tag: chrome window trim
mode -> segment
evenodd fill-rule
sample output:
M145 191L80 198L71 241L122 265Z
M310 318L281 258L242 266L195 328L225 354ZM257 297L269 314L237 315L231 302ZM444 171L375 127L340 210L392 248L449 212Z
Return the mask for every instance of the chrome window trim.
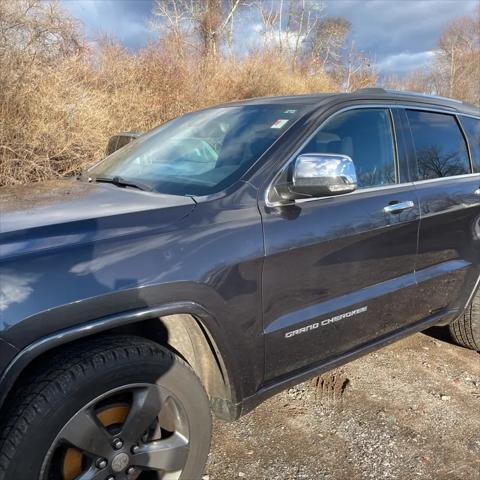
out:
M480 120L480 112L478 116L477 115L462 113L458 112L457 114L458 116L462 116L470 118L474 118L475 119Z
M398 164L398 151L396 141L396 131L392 111L392 109L405 109L425 111L447 114L451 115L455 117L461 115L478 119L480 118L473 115L465 114L459 112L451 107L443 107L439 106L431 107L429 105L419 106L418 104L412 105L405 103L380 103L376 104L351 105L340 109L326 118L318 127L289 158L267 186L264 195L264 201L266 206L272 208L292 205L335 198L335 196L317 197L302 199L298 199L287 203L279 202L270 202L268 198L269 193L275 182L281 174L299 154L302 150L325 124L328 121L335 116L346 111L360 109L383 108L389 110L391 118L393 130L393 139L396 152L396 159ZM471 178L476 176L480 176L480 173L473 173L456 176L446 177L387 185L356 190L347 194L340 195L337 197L343 197L361 194L365 192L369 193L380 190L409 186L413 187L420 184L434 182L463 178ZM457 118L457 122L461 125L461 123Z
M480 173L475 173L471 174L466 174L462 175L423 180L412 182L407 182L368 188L360 189L353 192L336 196L328 196L299 199L288 203L274 202L269 202L266 206L275 207L286 206L296 204L301 204L317 200L321 200L347 197L359 194L376 192L378 191L403 188L408 187L414 187L418 185L441 182L445 182L450 180L465 179L471 179L477 177L480 179Z
M360 194L366 194L379 191L392 189L393 190L401 188L410 187L414 186L413 182L409 182L405 183L401 183L365 188L356 190L350 193L337 195L338 196L332 196L316 197L300 199L288 204L278 202L277 204L273 204L270 206L284 206L294 204L301 204L306 203L317 200L321 200L339 198L343 198Z
M394 184L382 186L366 188L358 190L345 194L325 196L321 197L303 198L288 202L289 203L278 202L274 202L266 201L266 206L273 208L277 207L281 207L307 203L314 201L319 201L329 199L341 198L345 198L356 195L361 194L366 194L379 191L392 189L392 190L400 188L409 187L414 187L413 181L408 183Z
M480 173L471 173L467 174L458 175L454 176L442 177L432 179L420 180L412 182L414 185L418 185L431 183L442 182L454 179L454 180L459 179L469 179L477 177L480 177Z

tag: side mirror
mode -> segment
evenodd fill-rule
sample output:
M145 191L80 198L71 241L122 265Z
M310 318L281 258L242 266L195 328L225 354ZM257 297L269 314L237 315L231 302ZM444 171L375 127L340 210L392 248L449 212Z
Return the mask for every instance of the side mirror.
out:
M357 187L357 177L355 167L352 160L349 156L337 154L305 154L300 156L296 159L291 176L291 181L289 189L296 198L329 196L353 192Z
M137 138L142 135L142 132L131 131L133 132L127 132L118 134L111 137L108 142L106 150L106 156L107 156L126 145Z

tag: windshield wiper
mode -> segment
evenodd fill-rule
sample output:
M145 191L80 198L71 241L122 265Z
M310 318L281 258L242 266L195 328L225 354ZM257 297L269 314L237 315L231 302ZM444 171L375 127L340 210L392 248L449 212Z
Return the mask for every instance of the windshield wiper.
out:
M131 187L139 189L145 191L152 191L153 189L151 186L143 183L131 181L132 180L125 179L119 176L109 177L105 177L99 176L101 177L91 177L90 181L105 183L110 183L116 186L121 187Z

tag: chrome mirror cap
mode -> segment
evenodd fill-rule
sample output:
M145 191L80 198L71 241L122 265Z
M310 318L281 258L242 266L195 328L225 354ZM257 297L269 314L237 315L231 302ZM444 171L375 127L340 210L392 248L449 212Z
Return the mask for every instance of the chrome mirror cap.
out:
M353 192L357 187L357 177L355 167L351 158L347 155L333 154L302 154L296 160L293 168L290 189L297 197L314 197L338 195Z

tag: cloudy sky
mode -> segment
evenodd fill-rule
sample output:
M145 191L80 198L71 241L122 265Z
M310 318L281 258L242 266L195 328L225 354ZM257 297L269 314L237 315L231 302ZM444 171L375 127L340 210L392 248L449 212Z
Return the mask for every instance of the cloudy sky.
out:
M457 16L471 13L479 3L480 0L325 0L324 14L345 17L352 23L352 37L358 48L373 55L382 74L396 73L401 74L426 64L431 57L441 31L449 21ZM153 34L148 27L153 0L61 0L64 6L82 22L89 38L93 40L99 32L105 32L117 38L130 49L135 50L145 45ZM256 33L256 26L254 21L242 23L242 39L252 39ZM243 43L248 44L248 40Z

